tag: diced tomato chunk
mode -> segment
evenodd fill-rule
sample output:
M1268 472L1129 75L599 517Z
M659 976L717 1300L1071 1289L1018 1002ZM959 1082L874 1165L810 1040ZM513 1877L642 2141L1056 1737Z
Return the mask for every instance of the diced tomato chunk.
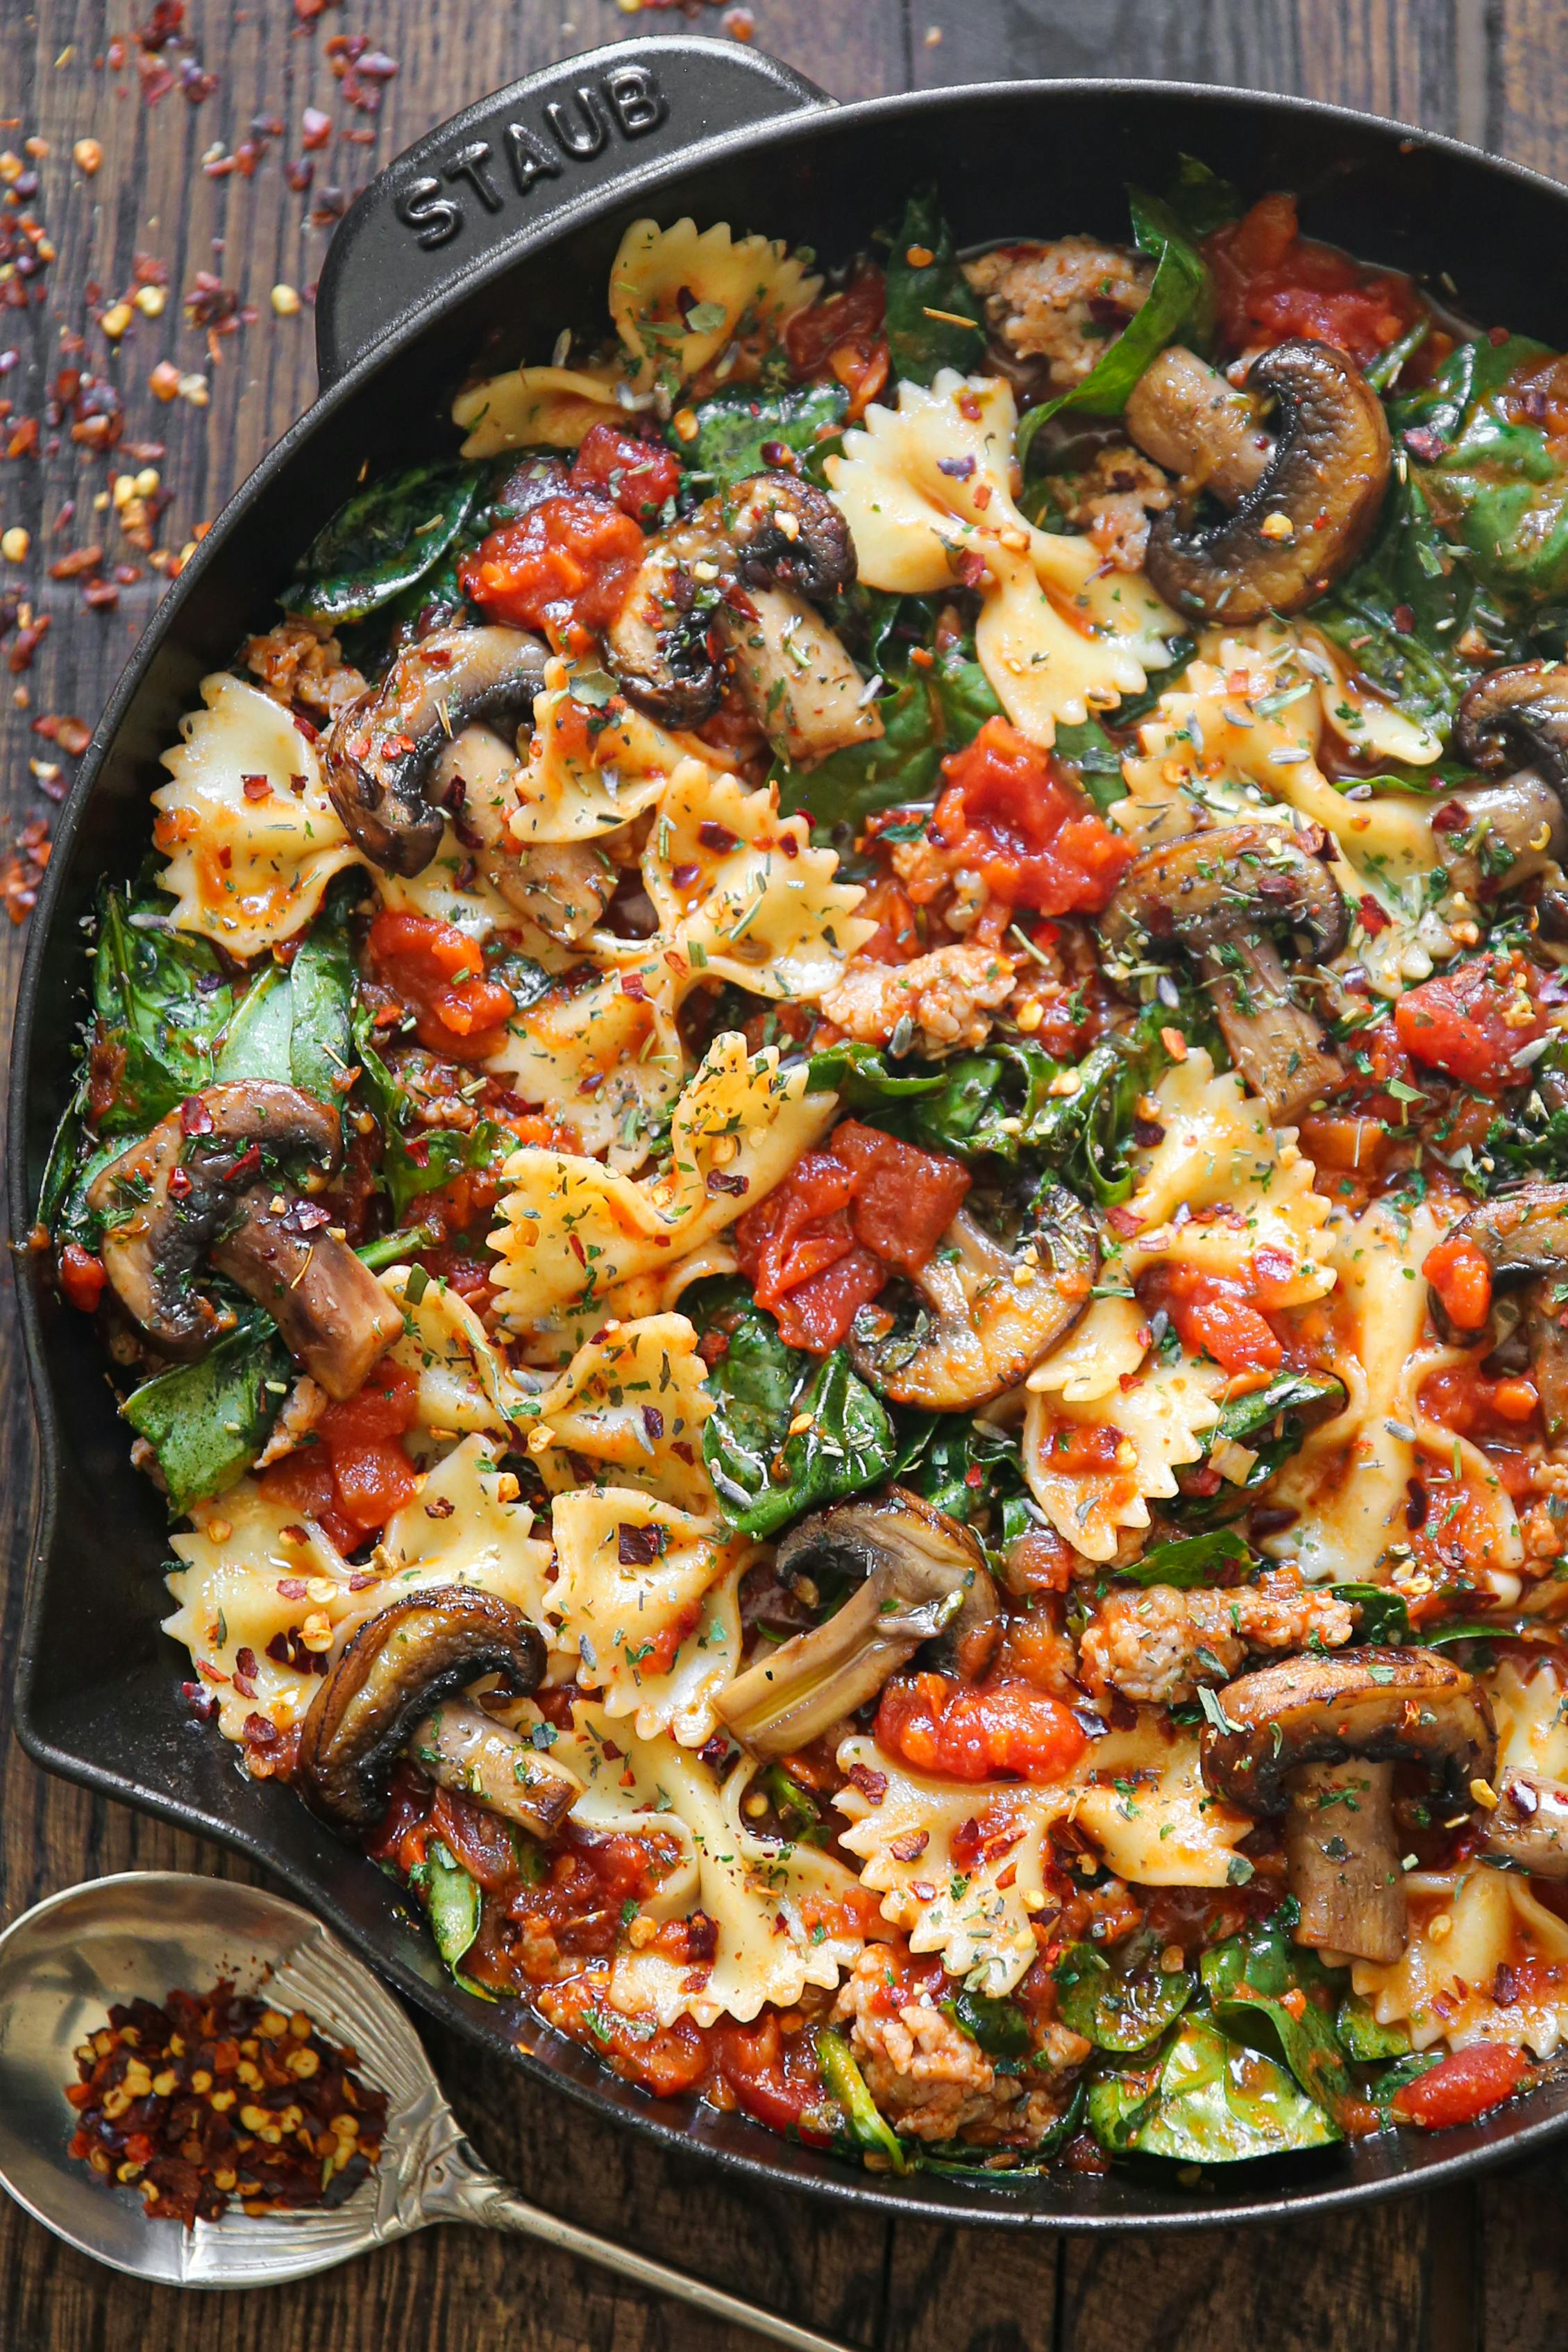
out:
M928 831L936 839L981 875L994 898L1053 916L1103 910L1130 858L1131 847L1061 781L1050 756L999 717L988 719L970 745L942 762L946 783Z
M367 942L372 975L414 1012L418 1037L430 1050L459 1060L482 1059L494 1050L516 1004L508 990L486 974L483 950L456 927L429 917L383 907L371 924Z
M71 1306L83 1313L93 1313L99 1304L107 1277L106 1269L100 1259L72 1241L66 1244L59 1254L58 1275L61 1292Z
M1437 2131L1476 2120L1513 2095L1530 2072L1530 2061L1521 2049L1497 2043L1479 2042L1448 2054L1438 2064L1397 2093L1390 2109L1396 2121Z
M1458 1234L1436 1244L1424 1261L1422 1272L1437 1295L1451 1323L1459 1330L1479 1332L1485 1325L1490 1311L1492 1285L1490 1268L1485 1255L1472 1239Z
M636 522L604 499L574 492L544 500L526 516L494 530L461 564L458 579L464 593L494 620L521 627L552 631L559 640L572 625L590 633L602 628L616 617L644 552L645 540Z
M710 2042L715 2066L743 2108L776 2132L796 2134L810 2145L831 2145L830 2137L803 2124L807 2113L825 2104L815 2056L814 2041L810 2033L782 2034L776 2011L766 2011L750 2026L725 2020L711 2030Z
M314 1440L260 1474L266 1494L319 1523L340 1549L351 1550L413 1499L418 1489L418 1470L399 1441L417 1415L418 1384L413 1373L389 1358L383 1358L354 1397L329 1406L314 1432Z
M1480 955L1406 992L1396 1003L1394 1018L1400 1042L1414 1059L1481 1092L1496 1093L1520 1082L1522 1074L1515 1059L1521 1049L1542 1034L1544 1024L1531 992L1531 970L1523 956L1511 952Z
M1185 1347L1196 1353L1206 1352L1228 1373L1275 1370L1284 1361L1281 1341L1239 1281L1207 1275L1189 1265L1177 1264L1156 1267L1144 1286L1145 1303L1155 1309L1165 1306Z
M1334 247L1299 236L1295 197L1279 193L1263 197L1240 220L1216 230L1204 247L1215 283L1226 342L1238 351L1277 344L1297 335L1328 343L1365 366L1386 346L1402 339L1420 314L1421 303L1412 281L1401 272L1370 269Z
M879 1706L874 1733L879 1745L917 1769L964 1780L982 1780L1002 1771L1040 1784L1059 1782L1072 1768L1087 1746L1086 1736L1070 1710L1055 1699L1017 1684L966 1685L940 1674L924 1673L888 1683Z
M833 1157L852 1170L858 1181L850 1217L857 1240L885 1262L914 1275L925 1265L968 1192L972 1181L967 1169L956 1159L906 1143L883 1131L850 1118L834 1129L830 1147Z
M658 441L642 439L606 422L591 426L580 447L570 475L572 490L606 493L624 515L649 527L656 521L665 502L674 497L680 484L680 466L674 455Z

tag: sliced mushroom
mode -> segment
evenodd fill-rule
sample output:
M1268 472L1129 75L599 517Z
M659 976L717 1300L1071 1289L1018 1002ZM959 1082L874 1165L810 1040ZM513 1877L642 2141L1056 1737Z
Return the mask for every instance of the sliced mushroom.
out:
M715 709L727 665L744 706L796 767L808 768L849 744L876 739L883 729L864 681L836 635L811 606L853 583L856 562L847 524L828 494L783 473L761 474L715 498L653 540L620 614L605 636L606 657L629 696L664 725L696 725Z
M575 945L601 922L621 876L603 848L594 842L534 843L523 849L513 840L507 824L519 763L516 749L491 728L471 724L439 750L433 771L432 796L448 812L459 841L474 853L487 879L517 910L561 944Z
M475 1587L457 1585L426 1590L392 1602L357 1629L317 1692L301 1728L295 1778L312 1806L345 1829L373 1828L385 1810L393 1764L434 1706L484 1675L498 1675L511 1695L528 1695L537 1688L545 1669L542 1636L511 1603Z
M1481 1253L1490 1275L1492 1297L1485 1320L1471 1330L1455 1325L1435 1286L1428 1287L1428 1307L1435 1328L1449 1345L1483 1345L1489 1353L1507 1337L1516 1297L1548 1440L1555 1444L1568 1433L1568 1336L1562 1319L1568 1307L1568 1184L1535 1182L1469 1213L1448 1230L1448 1243L1468 1242Z
M1186 348L1171 345L1150 363L1128 397L1124 419L1129 438L1149 457L1192 488L1206 488L1228 507L1235 507L1258 488L1274 456L1273 443L1260 425L1258 403Z
M402 1327L397 1310L355 1253L328 1230L324 1213L296 1192L268 1181L252 1184L253 1146L273 1153L303 1151L335 1167L340 1146L337 1114L296 1088L270 1081L242 1081L209 1087L100 1171L88 1190L89 1205L106 1221L101 1259L118 1297L159 1351L181 1360L200 1357L226 1326L195 1281L205 1257L273 1316L291 1352L330 1397L352 1395Z
M925 1641L935 1638L956 1617L985 1566L983 1549L969 1530L904 1487L893 1486L877 1497L837 1505L800 1521L779 1545L774 1569L781 1580L791 1585L831 1574L861 1579L858 1589L823 1624L769 1651L718 1695L716 1709L740 1741L764 1759L787 1754L815 1739L874 1696Z
M1513 763L1536 768L1559 793L1568 794L1568 666L1537 661L1494 669L1477 680L1460 698L1451 740L1458 754L1484 773L1499 772Z
M896 1402L937 1411L968 1410L1017 1385L1076 1321L1088 1301L1099 1265L1099 1241L1093 1221L1071 1193L1055 1184L1043 1187L1010 1245L988 1233L968 1208L958 1211L929 1261L909 1281L894 1284L856 1317L848 1345L854 1366L883 1396Z
M444 1788L469 1796L544 1840L554 1835L583 1786L571 1770L539 1750L521 1733L497 1722L478 1706L450 1700L439 1705L413 1731L407 1752Z
M1470 686L1459 702L1452 735L1453 751L1495 782L1459 788L1433 813L1434 830L1443 845L1444 862L1456 886L1471 898L1493 898L1560 866L1568 855L1568 666L1536 661L1493 670Z
M542 684L548 648L540 638L516 629L494 625L434 632L399 654L382 681L337 716L323 742L329 795L353 841L371 864L391 874L411 877L427 866L441 844L443 818L430 793L434 765L444 745L471 721L507 719L514 727L526 718Z
M1233 512L1207 529L1187 530L1174 513L1159 516L1152 526L1145 567L1152 584L1178 610L1235 626L1301 610L1326 590L1354 562L1376 525L1389 476L1392 450L1383 405L1352 360L1324 343L1293 339L1259 355L1246 380L1247 394L1276 403L1280 420L1271 456L1260 478L1236 497ZM1166 371L1141 408L1128 407L1129 432L1160 461L1192 478L1209 467L1208 486L1223 498L1246 472L1242 441L1224 433L1224 414L1197 397L1189 435L1176 431L1178 371ZM1154 434L1151 443L1142 441L1138 418ZM1222 461L1217 478L1212 464L1217 444Z
M1319 1024L1295 1003L1272 930L1303 934L1320 961L1338 953L1349 933L1349 911L1330 872L1292 834L1271 824L1238 824L1200 833L1141 853L1129 866L1099 923L1109 961L1125 970L1176 945L1197 958L1235 1065L1277 1121L1288 1121L1343 1078L1343 1071L1324 1045Z
M1568 1880L1568 1786L1558 1780L1531 1771L1511 1769L1499 1776L1496 1807L1485 1816L1485 1837L1488 1850L1524 1867L1531 1875L1554 1880Z
M1408 1935L1403 1874L1393 1812L1393 1767L1397 1761L1424 1765L1448 1801L1469 1804L1471 1782L1490 1777L1495 1759L1495 1731L1489 1700L1472 1676L1427 1650L1364 1647L1327 1656L1301 1655L1259 1670L1225 1685L1201 1735L1202 1776L1212 1793L1258 1816L1284 1811L1288 1883L1301 1912L1294 1937L1306 1946L1381 1962L1398 1958Z

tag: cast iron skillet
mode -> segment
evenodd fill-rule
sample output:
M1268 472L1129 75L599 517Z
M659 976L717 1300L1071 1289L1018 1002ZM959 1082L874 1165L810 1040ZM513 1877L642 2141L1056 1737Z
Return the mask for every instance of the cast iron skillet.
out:
M52 1131L66 1102L87 977L81 925L102 876L133 873L147 845L147 798L199 680L259 625L297 557L361 471L453 446L445 401L477 352L499 365L544 358L563 324L599 335L608 267L624 226L642 213L728 221L842 256L935 173L962 243L1076 229L1124 236L1125 181L1160 187L1186 150L1257 193L1298 189L1312 232L1415 271L1449 272L1463 308L1563 347L1568 325L1556 276L1539 263L1568 238L1568 192L1448 142L1324 106L1211 89L1088 81L985 86L843 107L757 52L687 37L625 43L551 68L476 105L401 156L350 211L329 250L317 310L321 395L235 497L161 606L114 693L61 818L24 971L12 1066L9 1206L13 1236L26 1235ZM878 2178L690 2103L652 2101L515 2004L485 2006L453 1985L379 1869L332 1839L286 1788L247 1780L226 1744L193 1720L178 1691L185 1663L158 1631L168 1538L158 1496L131 1468L92 1325L57 1304L38 1261L20 1260L19 1289L41 1444L43 1493L17 1674L16 1722L24 1747L41 1765L244 1851L295 1888L405 1993L472 2038L672 2147L699 2148L738 2175L964 2223L1159 2229L1277 2218L1289 2206L1341 2207L1455 2177L1542 2147L1568 2124L1568 2080L1474 2127L1212 2171L1194 2189L1163 2169L1050 2182Z

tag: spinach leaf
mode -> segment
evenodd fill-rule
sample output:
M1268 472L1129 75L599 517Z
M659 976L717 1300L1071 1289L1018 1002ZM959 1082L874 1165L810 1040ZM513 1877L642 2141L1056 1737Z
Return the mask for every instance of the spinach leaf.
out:
M77 1086L56 1129L39 1190L37 1214L38 1223L54 1234L73 1191L73 1181L89 1139L88 1122L89 1093L85 1076ZM70 1238L68 1234L56 1238Z
M441 1839L428 1843L424 1859L409 1873L409 1884L423 1898L439 1954L453 1974L478 1934L481 1914L481 1896L477 1884L454 1857Z
M162 906L152 899L136 900L111 888L104 898L94 959L94 1009L99 1026L99 1051L117 1066L112 1100L96 1122L103 1135L144 1133L189 1095L213 1082L214 1045L233 1013L234 993L209 943L172 929Z
M1464 545L1477 577L1515 607L1531 607L1568 595L1568 473L1543 429L1508 419L1497 400L1502 381L1514 368L1543 354L1540 346L1514 337L1482 362L1478 352L1468 366L1469 400L1446 450L1418 470L1421 486L1434 516Z
M841 825L858 828L871 814L891 805L934 800L941 789L941 760L972 741L988 719L1000 714L1000 706L981 667L962 645L935 653L928 669L910 663L876 705L884 730L881 739L839 751L807 773L786 768L777 772L781 812L787 815L809 807L815 825L825 832Z
M1081 726L1057 725L1053 750L1056 758L1072 766L1082 789L1094 808L1102 814L1128 795L1122 765L1122 752L1098 720L1092 718Z
M910 1139L971 1162L989 1155L1011 1164L1032 1147L1052 1101L1049 1087L1060 1066L1038 1046L1027 1042L996 1045L931 1066L919 1062L890 1067L877 1049L851 1042L829 1048L810 1057L808 1092L837 1091L846 1108L868 1114L872 1122Z
M1186 1538L1155 1545L1139 1559L1117 1569L1118 1577L1145 1586L1164 1585L1184 1590L1196 1589L1212 1581L1215 1570L1253 1562L1249 1548L1229 1528L1220 1528Z
M909 2168L907 2157L898 2138L877 2108L846 2041L830 2027L820 2027L816 2038L816 2055L822 2085L841 2111L848 2137L858 2149L885 2158L895 2173L903 2174Z
M1300 1449L1305 1431L1302 1412L1327 1406L1333 1412L1343 1409L1344 1385L1331 1375L1282 1373L1265 1388L1223 1407L1218 1422L1206 1436L1206 1454L1225 1440L1255 1452L1257 1459L1241 1481L1224 1480L1213 1496L1183 1494L1171 1514L1187 1526L1231 1517L1247 1507L1249 1497Z
M1188 2015L1156 2066L1107 2073L1089 2087L1089 2122L1104 2147L1113 2153L1140 2153L1198 2164L1238 2161L1262 2156L1319 2148L1341 2138L1340 2130L1316 2103L1302 2093L1284 2068L1251 2047L1234 2042L1205 2018Z
M299 576L279 597L286 609L311 619L358 623L431 572L457 538L476 499L485 473L478 467L436 460L371 481L339 509L313 541L299 567Z
M1331 1590L1335 1597L1356 1608L1359 1617L1358 1638L1368 1644L1403 1646L1412 1640L1407 1607L1402 1596L1391 1588L1353 1582L1334 1585Z
M978 1510L1001 1519L1004 1542L1009 1538L1008 1504L1021 1501L1026 1493L1019 1436L962 1412L933 1415L928 1433L923 1433L917 1456L901 1474L904 1484L946 1515L967 1524Z
M1328 2013L1312 1999L1312 1991L1329 1987L1333 1979L1315 1955L1290 1944L1289 1930L1299 1914L1291 1902L1248 1937L1230 1938L1203 1953L1200 1965L1203 1984L1217 2019L1249 2039L1260 2026L1274 2042L1302 2088L1333 2118L1357 2093Z
M1054 1969L1060 2015L1066 2025L1102 2050L1124 2054L1145 2050L1158 2039L1187 2006L1197 1987L1197 1978L1185 1969L1167 1973L1155 1964L1115 1970L1092 1945L1074 1944L1064 1953Z
M844 1348L819 1360L785 1344L772 1318L755 1305L744 1282L723 1277L696 1288L686 1309L700 1329L723 1328L728 1348L707 1374L716 1406L704 1428L704 1453L727 1521L743 1533L765 1537L803 1512L875 1484L890 1474L902 1450L887 1409L853 1370ZM809 1425L791 1436L789 1424L809 1415Z
M214 1079L225 1083L244 1080L291 1083L292 995L290 975L285 968L273 964L265 966L240 998L220 1044L214 1066Z
M955 1996L941 2002L943 2012L992 2060L1001 2072L1016 2072L1019 2063L1029 2056L1032 2043L1029 2021L1019 2004L1004 1997L990 1996L961 1989Z
M1066 393L1032 409L1021 422L1015 444L1019 465L1027 468L1028 449L1042 423L1067 407L1102 415L1121 414L1133 389L1156 354L1188 327L1201 341L1212 321L1212 289L1207 268L1175 213L1156 200L1134 190L1129 192L1134 237L1141 250L1157 256L1157 267L1145 302L1086 377Z
M986 345L978 299L970 289L956 256L951 231L932 188L912 194L893 237L885 275L885 324L894 377L928 386L938 371L947 366L967 373L979 367Z
M1411 2046L1405 2026L1396 2023L1386 2027L1379 2023L1369 2003L1355 1992L1346 1992L1341 2001L1335 2016L1335 2033L1349 2058L1357 2063L1374 2063L1407 2054Z
M1199 239L1239 217L1245 206L1235 184L1217 174L1208 165L1197 157L1183 153L1178 159L1177 172L1165 199L1166 205L1193 239Z
M1435 518L1416 467L1411 467L1406 480L1394 479L1380 528L1368 551L1337 585L1311 607L1312 619L1391 701L1411 717L1446 730L1474 672L1458 656L1457 646L1477 613L1476 578L1463 552L1451 545Z
M331 895L304 938L289 971L292 1018L289 1054L292 1084L328 1106L341 1105L345 1090L343 1082L353 1055L352 1019L355 999L355 973L347 924L348 907L361 895L358 876L348 892Z
M516 1144L510 1131L480 1118L472 1130L423 1129L411 1142L405 1130L413 1124L411 1097L383 1060L374 1042L375 1033L369 1009L360 1005L352 1016L352 1050L361 1071L366 1096L381 1127L383 1145L381 1176L397 1222L403 1224L418 1198L446 1184L465 1171L486 1167Z
M267 1444L295 1374L291 1360L270 1318L257 1309L246 1309L234 1330L222 1337L202 1360L172 1368L134 1389L121 1408L124 1417L153 1450L168 1492L171 1517L183 1516L195 1502L222 1492L253 1464Z
M722 490L767 469L764 446L775 442L805 456L841 424L849 404L848 392L836 381L768 391L757 384L727 386L695 407L696 435L687 442L667 435L689 474Z

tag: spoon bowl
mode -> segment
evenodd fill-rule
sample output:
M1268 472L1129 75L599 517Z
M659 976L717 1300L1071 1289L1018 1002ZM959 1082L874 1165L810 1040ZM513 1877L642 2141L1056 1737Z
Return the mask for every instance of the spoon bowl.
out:
M801 2352L846 2352L825 2337L529 2206L474 2158L420 2042L398 2002L326 1927L298 1906L256 1887L177 1873L132 1873L91 1881L43 1900L0 1934L0 2183L34 2219L81 2252L139 2278L183 2287L263 2287L303 2277L436 2221L465 2221L528 2234ZM224 1976L287 2010L304 2010L328 2038L352 2045L363 2079L388 2095L388 2124L379 2165L339 2206L250 2217L235 2203L218 2223L149 2220L135 2188L108 2188L67 2152L75 2119L63 2090L77 2076L73 2051L104 2021L110 2005L141 1996L160 2005L172 1987L204 1990Z

